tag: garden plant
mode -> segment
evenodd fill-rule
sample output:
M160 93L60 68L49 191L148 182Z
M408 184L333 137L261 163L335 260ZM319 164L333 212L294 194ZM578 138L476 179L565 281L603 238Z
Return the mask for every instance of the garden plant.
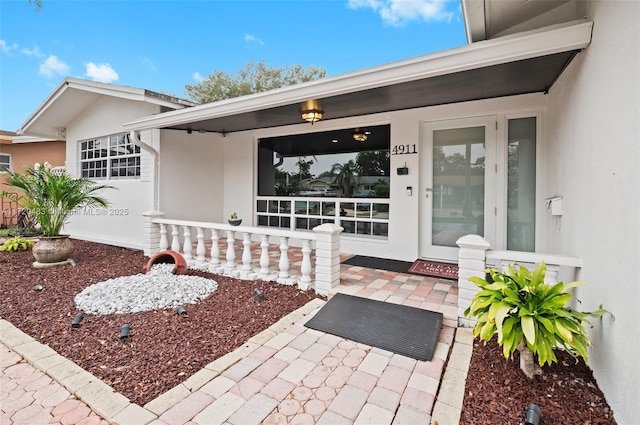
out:
M597 310L589 312L578 311L568 305L574 299L571 289L583 285L582 281L567 283L559 282L552 286L545 282L546 265L542 262L532 273L524 266L509 267L505 273L492 269L487 269L492 281L478 277L468 279L480 288L464 315L478 320L473 330L473 336L489 342L497 332L497 342L501 347L505 358L510 359L516 349L520 354L520 367L527 377L531 379L538 374L542 374L541 366L558 361L553 349L560 347L575 358L582 357L588 363L587 347L591 344L584 324L590 324L586 317L600 317L609 312L601 307ZM535 364L534 356L538 358L538 365Z

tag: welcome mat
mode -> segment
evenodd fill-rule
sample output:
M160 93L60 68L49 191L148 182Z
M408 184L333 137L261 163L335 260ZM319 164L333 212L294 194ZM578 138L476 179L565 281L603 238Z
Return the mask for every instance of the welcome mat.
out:
M384 270L401 273L408 273L409 269L413 263L404 261L363 256L355 255L341 262L344 264L363 267L367 268Z
M306 327L339 336L350 340L386 350L422 361L428 361L432 359L442 323L443 317L442 313L343 294L336 294L321 308L315 316L305 323Z
M418 259L411 266L408 271L408 272L412 273L438 277L447 279L458 280L458 266L454 264L449 264L422 260Z

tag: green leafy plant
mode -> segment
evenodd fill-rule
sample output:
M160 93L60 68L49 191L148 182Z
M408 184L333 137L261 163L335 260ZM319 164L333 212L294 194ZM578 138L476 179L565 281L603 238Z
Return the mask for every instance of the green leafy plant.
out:
M24 251L28 250L31 246L35 244L35 242L20 236L15 236L8 239L0 246L0 251L12 252L19 251Z
M473 336L489 342L497 332L497 342L502 348L504 357L510 359L516 349L520 352L520 367L529 378L542 373L541 369L534 363L534 355L537 356L539 366L556 362L554 347L560 347L574 357L581 357L588 363L587 347L591 344L584 324L590 324L586 317L599 317L609 312L601 307L597 310L590 312L580 312L566 305L574 298L570 290L585 283L580 281L568 283L559 282L552 286L544 282L547 266L542 262L532 274L525 266L516 268L509 266L506 274L493 269L487 270L493 282L477 277L469 278L480 289L465 312L466 317L476 318L477 322L473 330Z
M63 226L74 211L84 207L108 207L108 201L104 198L97 195L98 191L113 187L105 185L100 185L86 178L74 178L65 172L59 173L53 171L51 165L45 161L44 165L36 164L32 167L26 167L24 173L8 172L7 184L13 189L18 190L21 194L3 191L0 196L17 202L31 213L39 225L44 236L58 236Z
M233 220L237 220L238 218L237 214L235 213L237 212L232 212L230 215L230 219Z

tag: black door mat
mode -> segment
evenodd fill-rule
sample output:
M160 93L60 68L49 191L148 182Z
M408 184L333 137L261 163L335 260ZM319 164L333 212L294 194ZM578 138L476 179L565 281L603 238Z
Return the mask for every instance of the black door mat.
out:
M315 316L305 323L306 327L339 336L350 340L386 350L422 361L431 361L441 328L443 317L442 313L406 306L342 294L336 294L321 308Z
M408 273L409 268L413 265L413 263L404 261L371 257L355 255L342 262L344 264L363 267L367 268L384 270L402 273Z

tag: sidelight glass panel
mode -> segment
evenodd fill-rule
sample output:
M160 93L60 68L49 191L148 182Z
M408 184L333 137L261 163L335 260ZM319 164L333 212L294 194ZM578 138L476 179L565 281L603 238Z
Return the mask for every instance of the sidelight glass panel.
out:
M534 252L535 248L535 203L536 181L536 117L510 119L508 125L508 165L507 228L507 250Z
M433 134L433 161L432 214L432 244L437 246L456 247L457 238L469 234L484 235L484 194L485 156L485 126L439 130L435 130Z

